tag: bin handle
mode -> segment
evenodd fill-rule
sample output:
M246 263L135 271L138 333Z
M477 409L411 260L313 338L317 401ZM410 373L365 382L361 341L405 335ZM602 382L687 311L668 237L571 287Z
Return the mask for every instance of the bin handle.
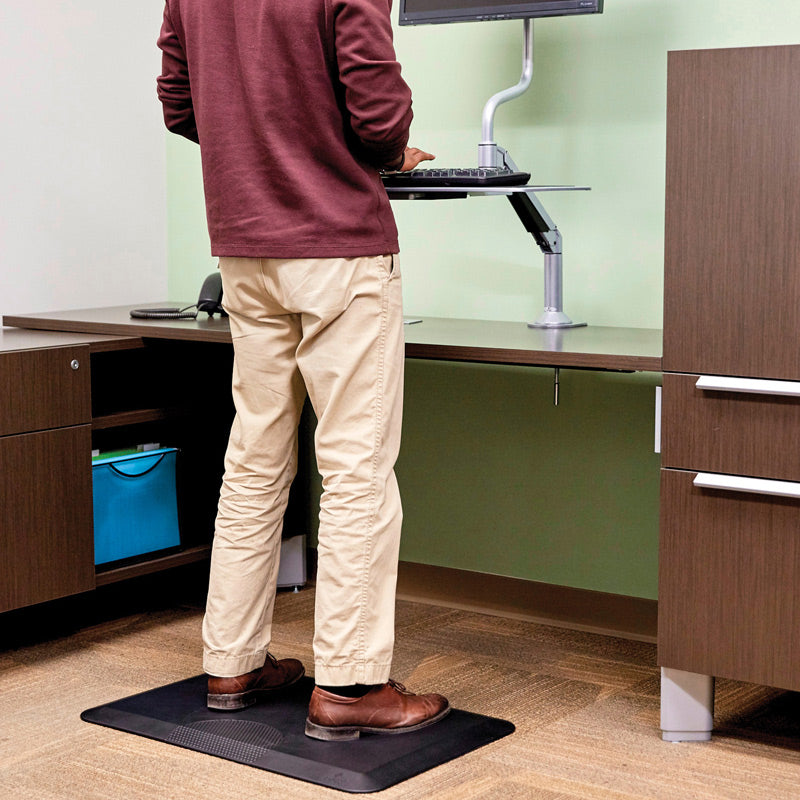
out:
M152 465L142 472L138 472L133 474L125 472L117 467L114 463L108 463L109 468L122 477L138 477L146 475L155 469L163 460L168 453L162 453Z

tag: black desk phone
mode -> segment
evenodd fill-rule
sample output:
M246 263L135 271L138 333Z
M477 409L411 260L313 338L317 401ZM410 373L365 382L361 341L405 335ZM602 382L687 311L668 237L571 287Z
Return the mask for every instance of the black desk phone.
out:
M197 303L197 312L204 311L211 315L219 312L222 316L226 315L222 306L222 298L223 294L222 287L221 274L217 271L207 276L202 285Z
M130 311L130 317L140 319L196 319L198 312L206 312L210 317L217 312L221 316L227 316L222 306L222 284L220 272L216 271L207 276L203 282L196 304L182 308L153 308L135 309Z

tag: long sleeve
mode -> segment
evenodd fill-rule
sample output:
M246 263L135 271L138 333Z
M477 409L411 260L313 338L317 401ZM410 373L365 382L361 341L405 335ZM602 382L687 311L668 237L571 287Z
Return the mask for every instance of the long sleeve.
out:
M345 90L345 102L352 130L359 142L367 160L379 167L397 163L408 141L409 129L413 116L411 108L411 91L401 76L401 68L395 57L389 12L390 0L332 0L334 41L340 81Z
M411 96L394 55L388 0L167 0L159 42L163 66L156 85L167 129L199 143L210 241L213 255L288 258L313 258L379 255L398 252L397 230L388 196L377 170L398 163L406 145L411 119Z
M168 129L195 142L199 141L190 84L187 60L171 18L169 3L165 7L163 23L157 43L162 52L162 73L157 79L157 95L162 104L165 124Z

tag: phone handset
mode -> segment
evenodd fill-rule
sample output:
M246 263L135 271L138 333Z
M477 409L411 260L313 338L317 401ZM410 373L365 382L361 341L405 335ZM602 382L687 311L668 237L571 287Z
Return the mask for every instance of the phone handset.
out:
M222 316L227 316L222 305L222 287L221 276L219 272L215 272L206 277L201 288L197 303L183 308L156 308L134 309L129 312L131 318L144 319L178 320L183 319L196 319L198 313L204 311L211 317L214 313L218 313Z

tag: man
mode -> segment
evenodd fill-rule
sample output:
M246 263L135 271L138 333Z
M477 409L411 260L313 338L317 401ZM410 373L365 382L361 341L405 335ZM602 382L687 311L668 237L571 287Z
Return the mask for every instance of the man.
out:
M402 733L436 722L450 710L441 695L414 695L390 679L401 508L393 467L400 447L404 350L397 232L379 169L411 169L434 156L407 146L412 100L394 56L388 0L167 0L159 43L164 59L158 89L167 128L200 144L212 254L219 256L225 307L229 315L235 355L233 390L237 412L230 436L218 512L203 633L209 708L240 709L298 681L305 669L294 658L278 661L268 654L283 516L296 464L298 419L307 390L317 416L316 455L322 479L314 640L315 681L306 727L307 736L326 740L358 737L361 732Z

